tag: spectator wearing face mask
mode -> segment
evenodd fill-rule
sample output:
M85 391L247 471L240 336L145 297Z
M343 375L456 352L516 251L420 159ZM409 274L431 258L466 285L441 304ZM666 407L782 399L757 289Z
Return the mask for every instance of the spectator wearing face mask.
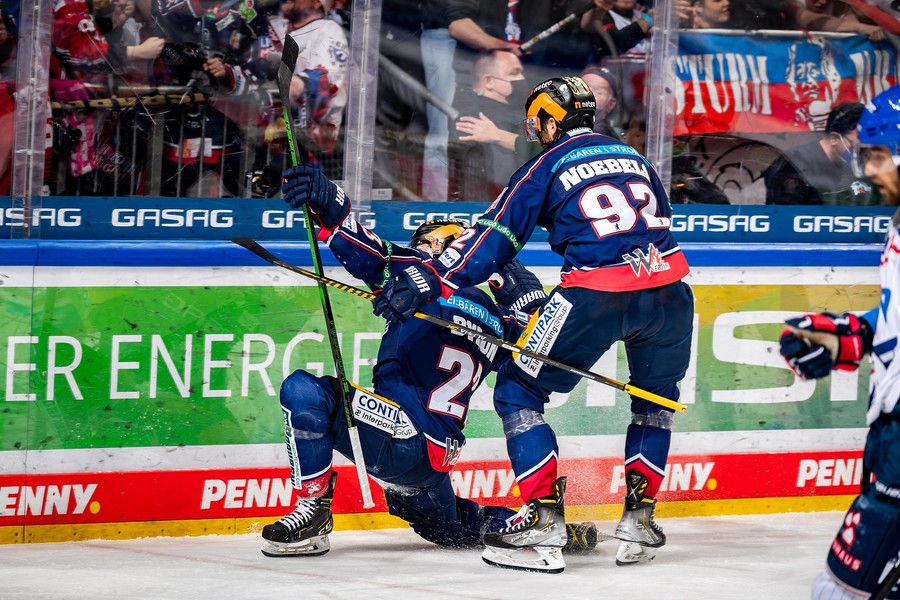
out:
M492 200L502 190L508 179L509 174L515 171L519 163L528 158L529 146L522 134L522 124L517 108L530 91L521 62L515 53L502 49L482 52L474 63L471 88L460 90L455 103L461 115L451 131L452 154L465 165L466 188L478 191L484 197L474 198L467 192L456 191L462 200ZM473 181L480 182L473 187Z
M773 205L849 205L862 203L861 195L864 190L854 175L850 164L853 149L858 143L857 124L864 108L863 104L855 102L844 102L835 106L830 112L826 123L824 137L790 149L772 163L763 174L766 187L766 203Z

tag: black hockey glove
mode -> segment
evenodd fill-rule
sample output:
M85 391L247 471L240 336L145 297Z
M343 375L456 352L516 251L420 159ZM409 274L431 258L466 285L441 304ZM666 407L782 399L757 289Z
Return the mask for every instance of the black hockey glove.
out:
M339 226L351 211L351 204L350 200L339 186L328 179L317 164L300 164L287 169L284 173L284 181L282 188L284 199L292 209L301 209L304 204L308 204L320 226L327 229L333 229Z
M399 274L390 279L373 301L373 313L379 316L383 316L389 322L403 322L417 311L421 305L428 301L436 299L441 296L443 286L440 278L432 266L428 264L423 263L408 266Z
M517 259L513 259L490 278L488 282L496 302L501 305L516 311L530 314L542 307L546 302L547 298L542 285L537 277L531 272Z
M787 327L782 334L780 340L780 352L794 373L804 380L817 379L827 376L833 370L856 370L864 354L872 349L873 331L867 322L850 313L838 315L831 313L818 313L785 320Z

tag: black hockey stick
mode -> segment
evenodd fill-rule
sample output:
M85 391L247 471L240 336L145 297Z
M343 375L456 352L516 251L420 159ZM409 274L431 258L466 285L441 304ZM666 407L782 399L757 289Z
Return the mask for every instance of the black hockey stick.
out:
M900 557L898 561L887 574L884 579L875 591L870 598L870 600L885 600L900 579Z
M352 412L350 386L343 363L335 323L335 319L325 283L320 281L318 285L330 347L340 388L342 406L347 423L353 458L356 467L364 508L371 508L375 506L369 484L361 442ZM284 122L293 165L306 161L304 151L296 137L292 123L290 95L290 88L300 48L289 32L284 39L282 59L277 72L277 83L282 102ZM311 251L314 270L318 277L325 277L310 209L307 204L304 208L304 219Z
M569 365L497 337L460 325L437 316L421 312L413 313L415 317L465 335L471 336L514 353L523 355L560 369L617 389L637 397L679 412L685 412L687 407L683 404L663 397L656 394L593 372ZM374 300L375 294L315 273L281 260L254 240L246 237L232 238L232 242L243 247L269 263L305 276L318 282L355 295L370 301Z

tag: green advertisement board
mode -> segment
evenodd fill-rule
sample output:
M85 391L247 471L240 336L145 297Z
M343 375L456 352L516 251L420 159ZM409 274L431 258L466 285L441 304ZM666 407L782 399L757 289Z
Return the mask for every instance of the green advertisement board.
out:
M277 393L281 380L294 369L333 374L317 290L309 282L266 267L158 269L87 267L10 268L0 290L0 359L5 393L0 422L0 450L30 450L281 443L283 432ZM868 310L879 298L876 269L848 269L842 279L819 277L813 268L794 278L795 268L700 269L691 279L696 298L694 350L690 372L682 383L682 399L690 408L676 419L679 433L864 427L868 367L815 382L801 382L789 371L776 350L783 318L807 310ZM569 396L554 396L546 414L559 436L622 434L629 415L627 396L599 383L581 383ZM369 386L383 322L372 314L367 302L353 295L331 292L347 370L356 382ZM490 378L474 400L465 432L469 438L502 438L502 429L490 405ZM624 382L629 378L624 352L619 346L598 361L593 370ZM557 274L547 268L537 270L549 289Z

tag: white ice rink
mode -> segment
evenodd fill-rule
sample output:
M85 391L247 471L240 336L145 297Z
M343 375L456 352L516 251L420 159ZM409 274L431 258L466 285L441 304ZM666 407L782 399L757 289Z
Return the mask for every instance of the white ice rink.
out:
M422 541L409 529L333 533L331 553L315 558L265 558L259 551L260 539L257 534L184 538L151 538L139 540L0 545L0 599L95 599L136 600L141 599L244 600L253 598L386 600L439 599L515 600L520 599L572 600L583 599L663 600L694 599L715 600L791 600L808 598L810 583L822 567L831 540L839 526L843 512L660 519L670 541L652 564L617 567L614 562L616 542L603 542L591 553L567 557L567 571L558 575L517 572L490 567L482 562L479 551L447 551ZM614 522L598 522L601 531L613 531Z

